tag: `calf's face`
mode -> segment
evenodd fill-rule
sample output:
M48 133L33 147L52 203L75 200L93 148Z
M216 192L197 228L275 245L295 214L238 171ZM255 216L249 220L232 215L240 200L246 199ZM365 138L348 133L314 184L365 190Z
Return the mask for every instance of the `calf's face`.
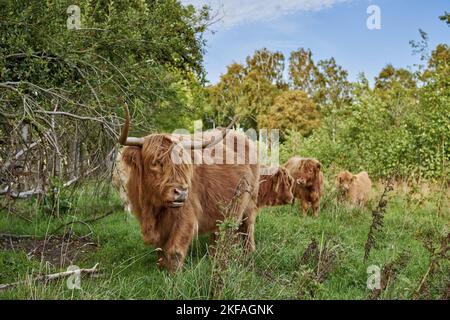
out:
M336 176L336 185L341 191L348 192L348 189L349 191L351 185L355 179L354 175L352 174L348 171L343 171Z
M311 187L318 176L319 173L321 169L321 165L319 162L312 160L307 159L309 160L304 160L304 162L300 164L299 168L297 170L296 178L296 183L304 187Z
M277 196L275 205L291 204L294 200L293 188L295 183L294 179L288 172L285 168L280 168L276 174L275 178L277 181L276 189Z

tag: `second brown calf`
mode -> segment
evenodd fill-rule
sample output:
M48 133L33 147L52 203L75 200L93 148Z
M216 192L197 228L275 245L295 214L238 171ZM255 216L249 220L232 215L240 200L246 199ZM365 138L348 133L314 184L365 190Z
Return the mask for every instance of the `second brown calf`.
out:
M311 205L314 216L318 218L319 214L320 200L323 194L323 184L324 178L322 170L321 172L322 165L318 160L311 158L292 157L286 162L284 166L288 171L295 181L293 192L295 197L299 199L302 206L303 216L306 216L310 205Z
M261 172L259 186L258 199L257 203L258 207L283 205L292 203L294 199L293 189L295 181L286 169L282 167L271 168L263 167Z

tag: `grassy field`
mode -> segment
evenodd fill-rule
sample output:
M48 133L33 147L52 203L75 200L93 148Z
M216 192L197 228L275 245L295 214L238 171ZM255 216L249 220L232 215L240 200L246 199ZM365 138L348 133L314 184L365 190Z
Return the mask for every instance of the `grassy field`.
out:
M388 195L388 202L384 215L384 224L375 234L375 239L367 260L364 262L365 246L372 221L371 209L355 209L337 203L332 192L327 192L319 219L300 217L298 205L262 209L256 224L256 253L244 256L240 247L228 239L222 240L215 258L207 255L207 237L199 237L193 244L182 272L171 274L157 269L155 251L142 243L137 220L120 210L119 198L112 192L108 195L94 195L85 189L65 202L67 212L59 212L59 217L48 213L44 206L29 202L14 203L12 213L5 209L0 212L0 284L22 281L18 286L0 292L1 299L262 299L437 299L448 298L450 271L448 258L449 206L446 192L430 192L427 196L419 192L405 193L395 190ZM70 263L83 268L90 268L99 262L100 274L94 278L82 277L80 290L68 290L65 279L46 283L32 281L37 275L65 271ZM372 291L367 288L367 268L372 265L379 266L381 273L381 290ZM38 238L8 238L5 234L32 235ZM72 222L100 217L106 213L112 213L104 218L86 223ZM379 199L375 199L370 208L376 208ZM48 237L53 233L59 236Z

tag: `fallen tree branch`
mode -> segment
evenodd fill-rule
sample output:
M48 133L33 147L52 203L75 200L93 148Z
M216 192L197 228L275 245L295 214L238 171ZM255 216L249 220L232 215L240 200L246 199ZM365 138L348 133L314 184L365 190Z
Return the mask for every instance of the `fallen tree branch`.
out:
M40 194L44 194L44 191L40 189L36 189L27 191L21 192L10 191L9 188L5 188L7 189L0 190L0 196L2 195L6 195L6 194L12 197L13 198L21 198L21 199L30 197L31 196Z
M87 269L83 269L67 271L52 274L39 276L33 279L32 282L38 282L36 281L47 283L47 282L70 276L74 274L81 274L79 275L85 274L94 275L98 273L98 269L97 268L99 264L100 263L96 263L93 268ZM10 289L22 284L25 284L29 281L23 280L25 281L18 281L13 283L1 284L0 285L0 291Z

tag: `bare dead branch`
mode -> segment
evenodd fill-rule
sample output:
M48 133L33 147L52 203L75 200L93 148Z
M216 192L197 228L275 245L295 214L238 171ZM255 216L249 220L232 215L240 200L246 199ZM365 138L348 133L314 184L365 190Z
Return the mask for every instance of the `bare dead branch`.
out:
M20 159L25 153L32 149L40 143L43 139L43 138L49 134L49 130L48 132L44 134L44 137L40 138L23 149L16 153L12 160L6 162L2 167L1 171L6 170L7 170L12 163L12 161L16 161Z
M57 111L49 111L41 110L37 110L34 112L40 113L44 113L50 115L57 115L66 116L74 118L81 120L85 120L94 121L102 123L105 123L104 119L86 116L78 116L78 115L67 112Z
M52 274L44 275L39 276L31 280L31 282L43 282L45 283L70 276L78 273L81 275L93 275L98 273L98 268L99 262L92 267L93 268L87 269L83 269L67 271ZM22 284L26 284L30 281L25 280L23 281L19 281L12 283L0 284L0 291L10 289Z
M8 195L13 198L17 198L22 199L30 197L35 195L44 194L44 192L42 189L38 189L30 190L22 192L18 192L9 190L9 187L2 190L0 190L0 196L3 195Z

